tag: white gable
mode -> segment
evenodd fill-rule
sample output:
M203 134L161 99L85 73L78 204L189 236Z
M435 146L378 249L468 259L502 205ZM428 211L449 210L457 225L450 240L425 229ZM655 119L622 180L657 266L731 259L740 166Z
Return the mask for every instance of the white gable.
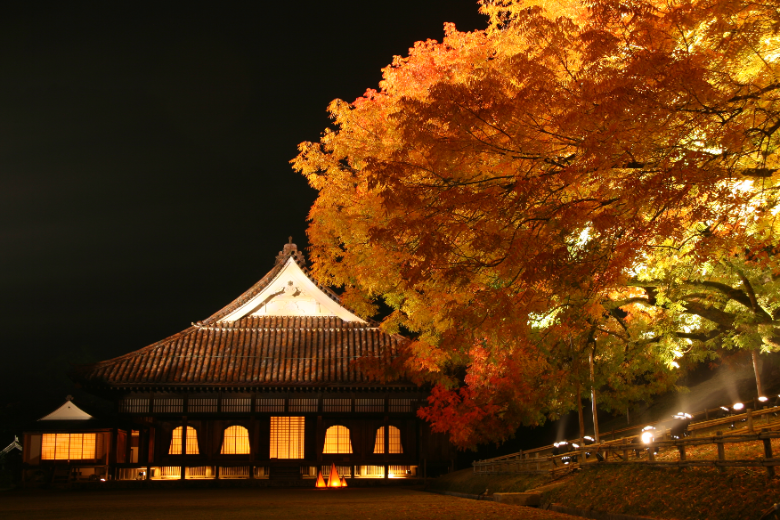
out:
M338 317L348 322L365 322L336 302L318 287L303 271L293 259L289 257L280 272L268 286L249 301L219 321L231 322L249 316L331 316Z
M72 401L66 401L63 405L51 413L39 419L39 421L60 420L87 420L92 419L92 416L80 409Z

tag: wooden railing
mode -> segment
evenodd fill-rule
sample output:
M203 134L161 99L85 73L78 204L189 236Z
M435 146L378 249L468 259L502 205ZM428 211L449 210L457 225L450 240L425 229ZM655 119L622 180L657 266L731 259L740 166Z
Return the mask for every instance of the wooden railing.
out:
M548 473L555 476L592 463L605 464L651 464L683 467L696 466L713 466L723 470L727 467L765 467L770 478L775 475L774 467L780 464L780 460L773 457L771 439L780 438L780 420L770 421L772 417L780 413L780 406L756 411L748 410L742 414L691 423L688 428L691 437L671 440L670 429L653 430L656 439L649 445L641 443L639 434L588 445L579 440L569 441L580 446L578 450L553 456L554 445L550 445L493 458L473 462L474 473L496 474L505 473ZM724 444L732 443L759 442L763 443L764 453L762 459L726 460ZM692 460L687 457L686 447L716 445L717 459ZM677 448L678 460L655 460L655 447L662 448ZM715 436L702 436L707 430L726 425L742 425L725 435L719 430ZM631 461L629 457L630 452L648 454L644 461L637 457ZM760 433L755 432L757 422L763 422ZM656 425L668 421L657 421ZM629 428L624 431L637 430ZM560 459L567 459L567 463Z

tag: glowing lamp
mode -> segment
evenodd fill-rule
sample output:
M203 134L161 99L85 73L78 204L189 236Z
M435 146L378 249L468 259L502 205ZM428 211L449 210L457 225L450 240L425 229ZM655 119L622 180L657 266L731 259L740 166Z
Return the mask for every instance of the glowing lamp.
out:
M342 484L336 468L335 463L332 463L331 471L329 476L328 483L328 488L335 488L342 487Z
M732 410L737 411L735 412L740 412L745 409L745 405L739 401L732 406Z
M680 439L680 438L688 435L688 427L692 419L692 415L684 412L680 412L673 416L675 423L671 428L671 435L673 439Z
M763 403L764 403L768 401L768 397L764 396L759 396L757 400Z
M654 438L653 430L656 429L652 426L647 426L643 428L640 438L643 444L649 444L653 442Z
M326 488L328 484L326 484L322 474L318 468L318 475L317 480L315 486L317 488Z

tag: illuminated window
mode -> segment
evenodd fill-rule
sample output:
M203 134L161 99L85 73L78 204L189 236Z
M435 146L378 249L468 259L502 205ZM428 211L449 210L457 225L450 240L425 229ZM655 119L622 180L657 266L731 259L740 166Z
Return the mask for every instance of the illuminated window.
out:
M270 446L270 458L283 459L304 459L304 417L271 417Z
M323 453L353 453L352 448L349 429L343 426L338 425L327 428Z
M224 431L224 438L221 450L222 454L250 454L250 447L248 431L245 427L236 425L228 428Z
M199 454L197 438L197 432L193 427L187 426L185 454ZM173 430L171 444L169 450L169 454L175 455L182 454L182 439L183 427L179 426Z
M399 454L403 453L401 441L400 429L394 426L388 426L389 432L389 440L388 445L390 454ZM374 452L376 454L380 454L384 453L384 434L385 428L383 427L377 428Z
M44 460L75 460L96 459L96 434L92 433L86 434L43 434L42 439L42 449L41 458Z

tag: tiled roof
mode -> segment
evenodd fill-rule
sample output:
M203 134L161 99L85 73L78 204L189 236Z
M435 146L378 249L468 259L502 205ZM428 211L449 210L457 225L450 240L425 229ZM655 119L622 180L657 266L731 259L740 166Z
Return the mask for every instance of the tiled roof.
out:
M375 358L383 365L396 356L402 338L384 333L373 324L344 321L336 317L286 317L268 316L243 318L234 322L222 322L211 324L197 324L176 335L132 353L114 359L83 367L77 374L78 379L88 385L196 385L281 386L345 384L350 385L372 384L355 363L358 359Z

